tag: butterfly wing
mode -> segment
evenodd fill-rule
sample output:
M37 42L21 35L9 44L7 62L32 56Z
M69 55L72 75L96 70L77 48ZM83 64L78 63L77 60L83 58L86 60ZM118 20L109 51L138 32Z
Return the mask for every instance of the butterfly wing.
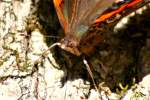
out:
M61 24L64 30L66 35L69 34L71 34L80 40L81 38L88 29L91 24L94 23L94 22L99 15L110 6L112 5L112 3L116 0L53 0L54 2L55 7Z
M64 10L67 10L66 6L67 7L66 5L65 7L64 0L53 0L54 4L58 17L60 21L60 23L63 28L66 34L68 30L67 31L68 27L68 18Z

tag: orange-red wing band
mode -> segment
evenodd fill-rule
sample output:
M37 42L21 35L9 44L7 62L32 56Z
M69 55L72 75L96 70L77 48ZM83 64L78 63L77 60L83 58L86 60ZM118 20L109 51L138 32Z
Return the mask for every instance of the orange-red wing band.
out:
M143 1L144 0L133 0L133 1L124 5L123 5L119 8L118 9L105 14L104 14L95 20L95 23L100 23L106 20L114 15L119 13L123 11L124 9L129 8Z

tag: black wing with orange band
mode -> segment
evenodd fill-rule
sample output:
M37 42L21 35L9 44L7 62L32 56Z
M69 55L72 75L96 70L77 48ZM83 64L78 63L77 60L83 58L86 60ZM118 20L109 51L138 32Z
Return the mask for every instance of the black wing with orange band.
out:
M122 14L120 13L124 12L123 15L123 16L127 15L132 12L141 7L150 2L150 0L130 0L130 2L125 3L118 7L117 9L109 11L106 11L106 13L104 12L100 17L95 20L95 23L100 23L105 21L113 16L117 14ZM128 10L126 13L125 10ZM127 1L129 0L125 0Z

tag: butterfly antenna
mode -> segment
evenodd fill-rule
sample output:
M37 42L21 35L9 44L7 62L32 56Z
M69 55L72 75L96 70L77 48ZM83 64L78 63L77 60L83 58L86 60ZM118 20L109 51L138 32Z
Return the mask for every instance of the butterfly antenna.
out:
M94 78L92 72L88 63L86 59L84 58L83 57L83 62L85 65L89 73L93 83L95 88L98 93L99 91L94 80Z
M53 44L47 49L47 50L43 52L39 58L39 59L36 60L34 64L36 64L42 60L40 59L44 58L42 57L48 54L47 53L48 51L56 46L60 46L62 44L58 42L57 42Z
M43 56L46 52L47 54L47 50L48 52L49 50L56 46L60 46L62 44L58 42L57 42L53 44L48 48L48 49L42 53Z
M52 36L46 35L41 36L37 35L33 35L36 37L40 37L53 38L60 39L60 37L58 36L54 36L50 35ZM21 33L18 35L22 36L31 37L31 35L23 34Z

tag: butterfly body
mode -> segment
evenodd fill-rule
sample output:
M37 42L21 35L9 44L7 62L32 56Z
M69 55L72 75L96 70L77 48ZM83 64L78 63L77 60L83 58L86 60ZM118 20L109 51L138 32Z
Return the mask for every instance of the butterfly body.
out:
M95 50L97 46L104 41L103 37L100 33L92 32L94 33L88 32L90 33L86 33L86 34L82 40L78 40L78 39L70 35L65 36L60 42L61 44L59 47L77 56L83 55L87 55L87 56L92 54L94 50L94 48Z

